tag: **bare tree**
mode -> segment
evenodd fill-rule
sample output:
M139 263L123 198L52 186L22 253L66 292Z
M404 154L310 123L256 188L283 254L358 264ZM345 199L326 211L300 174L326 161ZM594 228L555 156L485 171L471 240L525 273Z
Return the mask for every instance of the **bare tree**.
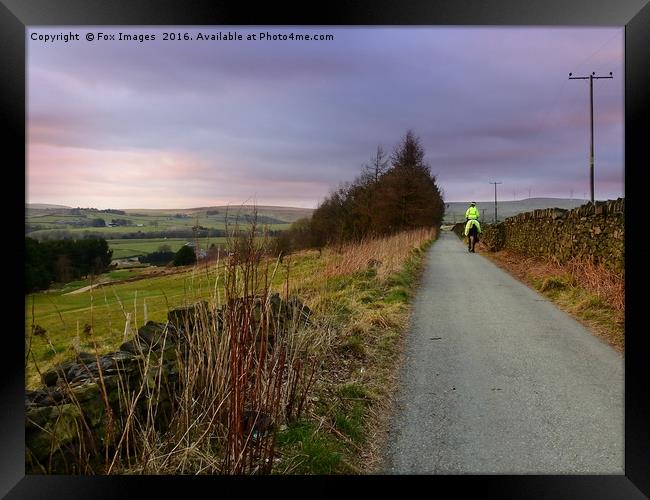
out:
M372 158L370 163L363 166L363 174L367 175L372 179L374 183L378 182L380 176L386 171L388 167L389 159L387 155L380 144L379 146L378 144L375 154Z

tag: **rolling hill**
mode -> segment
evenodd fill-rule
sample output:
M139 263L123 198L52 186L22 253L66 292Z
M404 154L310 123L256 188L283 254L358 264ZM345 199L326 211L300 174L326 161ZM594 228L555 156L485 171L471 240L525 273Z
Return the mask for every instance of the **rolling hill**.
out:
M315 209L292 207L268 206L261 205L254 207L251 205L218 205L220 206L201 207L182 209L123 209L129 215L169 216L176 214L182 214L194 217L204 215L208 212L218 212L225 215L227 213L234 218L238 216L251 216L256 208L258 216L276 219L279 222L291 223L301 218L310 216Z
M122 209L100 210L92 208L75 208L42 204L25 204L25 234L36 239L55 239L96 235L109 239L134 238L138 239L172 237L186 238L193 235L193 228L198 225L198 229L203 232L198 236L208 236L207 231L213 230L212 236L221 236L226 227L247 226L252 222L254 213L257 213L257 225L266 227L272 230L282 230L298 219L311 216L313 209L292 207L238 205L188 208L184 209Z
M34 209L69 209L73 207L71 207L63 205L49 204L43 203L26 203L25 207L26 207L27 210Z
M551 198L531 198L522 200L508 201L499 201L497 205L497 215L499 220L516 215L516 214L531 211L538 209L553 208L571 209L585 204L589 200L575 199ZM459 222L463 220L470 201L465 202L452 202L446 203L446 209L444 222L449 223ZM477 207L481 212L481 219L488 222L493 222L494 216L494 200L490 201L477 201Z

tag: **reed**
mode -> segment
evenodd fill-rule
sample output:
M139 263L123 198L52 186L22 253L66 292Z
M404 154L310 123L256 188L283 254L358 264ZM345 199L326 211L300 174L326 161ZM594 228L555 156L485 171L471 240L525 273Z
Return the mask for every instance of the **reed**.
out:
M94 474L270 474L275 461L277 432L282 425L301 418L307 397L317 377L320 355L327 346L328 335L317 323L308 319L308 310L297 300L288 296L288 273L282 288L286 292L283 298L274 292L272 285L280 263L269 256L269 237L254 221L245 231L236 226L230 230L229 253L210 264L217 270L209 300L197 303L189 309L178 329L168 322L162 335L162 349L154 352L150 346L141 348L136 378L127 374L127 370L118 370L116 391L105 384L101 365L96 379L104 408L102 433L91 432L89 419L67 381L64 390L78 413L73 473ZM175 376L169 377L168 363L170 358L175 360ZM99 366L99 348L95 343L95 354ZM206 272L199 263L194 272ZM196 296L191 289L188 297Z
M372 268L376 268L378 277L383 280L400 270L403 264L414 248L420 248L425 242L436 239L438 229L434 227L430 227L401 232L387 237L368 238L356 243L348 243L337 247L327 248L324 252L324 256L327 260L324 273L329 278L337 276L349 275Z

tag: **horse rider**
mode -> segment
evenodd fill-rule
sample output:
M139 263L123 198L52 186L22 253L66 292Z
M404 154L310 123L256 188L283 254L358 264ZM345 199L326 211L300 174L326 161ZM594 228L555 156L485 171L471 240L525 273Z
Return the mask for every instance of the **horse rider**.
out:
M469 208L467 210L465 215L466 219L465 235L467 235L472 225L476 225L479 233L481 233L480 222L479 224L480 213L476 206L476 202L472 201Z

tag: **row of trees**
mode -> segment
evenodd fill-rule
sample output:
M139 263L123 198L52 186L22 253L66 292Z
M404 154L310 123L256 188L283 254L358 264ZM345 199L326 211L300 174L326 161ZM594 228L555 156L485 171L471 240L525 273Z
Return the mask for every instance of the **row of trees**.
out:
M288 231L277 240L278 251L285 251L298 248L317 247L374 236L386 235L415 228L440 225L444 214L444 201L429 166L424 159L425 153L419 139L412 131L408 131L389 157L380 146L369 164L364 165L361 173L353 182L344 185L329 195L317 208L310 219L297 220Z
M126 212L124 210L110 209L99 209L90 207L88 208L77 207L71 210L75 211L75 214L82 214L82 211L86 211L103 213L107 213L119 215L126 215Z
M197 255L193 246L187 245L182 246L177 252L172 251L170 245L160 245L158 250L138 257L139 263L148 263L157 266L165 266L171 263L175 266L181 266L193 264L197 261ZM220 250L213 242L204 255L204 258L211 260L216 259Z
M192 246L186 245L183 246L175 253L168 244L159 246L157 251L138 257L138 261L141 263L148 263L155 266L165 266L171 263L175 266L189 265L195 263L197 260L196 252ZM217 249L213 243L211 249Z
M96 275L106 270L111 265L112 253L105 239L63 240L40 242L32 238L25 237L25 252L26 256L25 269L25 279L26 293L37 290L47 289L53 281L60 282L68 282L75 279L80 279L92 274Z
M156 251L152 252L145 255L138 256L138 261L141 263L147 263L156 266L164 266L168 264L173 261L176 254L176 252L171 251L171 249L166 250L160 248Z

